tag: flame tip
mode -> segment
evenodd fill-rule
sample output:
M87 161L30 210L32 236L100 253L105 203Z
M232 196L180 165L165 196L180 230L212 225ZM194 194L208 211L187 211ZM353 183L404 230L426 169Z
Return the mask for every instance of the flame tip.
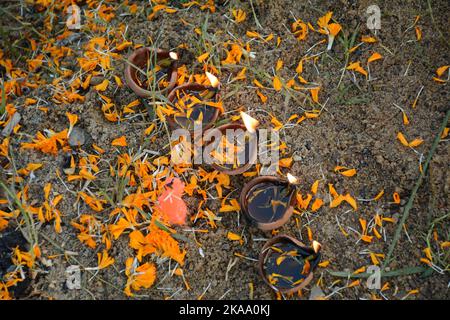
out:
M243 122L248 132L249 131L251 133L255 133L256 131L256 129L259 125L259 121L255 119L246 113L242 111L240 111L240 115Z
M287 173L287 178L289 182L289 183L293 184L297 184L298 182L298 178L291 174L292 173Z
M314 240L313 240L312 244L314 252L317 253L319 252L322 246L321 245L318 241Z
M169 52L169 57L173 60L178 60L178 54L175 52Z
M207 71L205 71L205 73L207 77L210 82L212 87L216 88L218 87L220 83L217 77L213 74Z

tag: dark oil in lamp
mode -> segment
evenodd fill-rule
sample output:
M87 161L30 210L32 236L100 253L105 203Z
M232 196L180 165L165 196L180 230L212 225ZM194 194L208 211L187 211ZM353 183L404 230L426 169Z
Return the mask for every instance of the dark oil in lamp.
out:
M251 188L248 194L247 199L248 206L247 207L248 213L250 217L259 222L266 223L270 223L281 219L289 206L292 198L296 190L288 184L281 182L266 181L268 182L262 182Z
M213 167L218 170L230 175L234 175L242 173L246 171L256 162L257 154L258 135L256 129L259 125L259 121L241 111L240 113L243 124L240 124L236 122L225 124L217 128L217 129L223 133L216 148L212 150L211 155L215 160Z
M212 86L206 86L198 84L188 84L182 89L177 91L174 103L177 108L181 110L179 114L174 114L174 120L179 127L189 130L194 130L195 124L202 124L203 127L210 125L217 119L218 114L218 110L216 107L201 103L204 102L216 102L218 93L219 83L218 79L208 71L206 74Z
M144 66L145 75L139 71L137 74L137 81L140 87L150 90L153 89L157 91L160 91L168 87L173 66L174 61L178 60L178 55L174 52L169 52L169 56L163 59L159 59L155 58L153 53L149 51L149 58L146 66Z
M317 266L320 261L320 244L314 240L313 247L308 247L300 245L296 242L292 241L290 237L283 237L278 241L269 246L262 262L262 271L267 281L270 285L278 290L286 292L290 290L296 289L307 284L311 278L310 275Z
M254 179L252 185L245 196L245 210L248 217L260 226L267 227L263 229L272 229L277 228L286 223L293 211L293 203L296 199L296 190L297 178L288 173L287 180L273 176L261 176Z

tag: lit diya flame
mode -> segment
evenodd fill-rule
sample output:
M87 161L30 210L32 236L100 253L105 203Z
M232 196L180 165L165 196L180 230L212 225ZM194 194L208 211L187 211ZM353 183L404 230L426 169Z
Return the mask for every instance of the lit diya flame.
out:
M173 52L169 52L169 57L173 60L178 60L178 56L177 53Z
M259 125L259 121L255 119L244 112L242 111L241 110L240 115L245 126L248 132L253 133L257 132L256 131L256 129Z
M287 178L290 184L298 184L298 178L297 178L291 174L289 172L287 175Z
M317 253L319 252L321 248L321 244L318 242L314 240L313 239L312 245L314 252Z
M212 87L215 88L217 88L218 87L220 83L217 77L215 76L211 73L206 71L205 73L210 82Z

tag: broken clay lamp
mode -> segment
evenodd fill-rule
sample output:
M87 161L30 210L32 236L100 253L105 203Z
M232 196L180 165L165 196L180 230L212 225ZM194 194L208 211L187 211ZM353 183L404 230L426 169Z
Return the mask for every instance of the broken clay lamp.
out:
M286 223L292 215L296 201L296 188L295 183L298 181L292 175L288 175L288 180L274 176L260 176L253 179L244 186L240 196L240 203L242 211L248 220L262 230L265 231L276 229L280 227Z
M321 258L320 249L321 245L317 241L313 241L312 247L308 247L296 239L287 235L279 235L267 241L262 250L259 257L259 271L265 282L273 289L285 294L295 293L309 284L313 277L313 272L319 263Z
M168 95L168 99L178 111L173 116L167 118L169 125L172 129L182 128L192 132L194 131L196 124L202 124L202 132L210 128L211 128L219 116L220 112L219 108L216 106L218 101L220 101L220 93L219 95L220 83L216 76L206 71L206 75L212 85L209 86L197 83L185 83L173 89Z
M146 47L141 47L133 52L129 58L125 70L125 79L128 86L139 96L145 98L152 97L156 91L161 94L167 94L175 87L177 78L177 71L176 62L178 59L177 53Z
M214 160L213 167L215 169L229 175L237 175L245 172L250 169L253 164L256 163L257 153L257 134L256 129L260 123L257 120L248 115L244 112L241 112L242 124L234 122L233 123L225 124L217 128L221 133L221 137L217 147L212 150L210 154Z

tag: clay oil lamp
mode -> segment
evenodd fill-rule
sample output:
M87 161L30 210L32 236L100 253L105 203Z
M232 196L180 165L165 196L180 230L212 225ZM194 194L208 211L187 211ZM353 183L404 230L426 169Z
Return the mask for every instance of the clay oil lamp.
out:
M167 118L169 125L172 129L182 128L188 130L193 133L196 124L202 124L202 132L212 127L219 116L220 110L217 105L220 100L220 93L219 95L220 84L219 80L212 74L206 71L206 75L210 83L210 86L196 83L186 83L176 87L168 94L168 99L176 109L176 113L171 117Z
M256 129L259 125L259 121L253 118L244 112L240 113L243 124L238 122L227 123L215 129L221 132L221 137L216 149L212 150L211 155L214 159L213 168L229 175L237 175L247 171L256 163L257 155L257 133Z
M321 245L317 241L313 241L312 247L305 246L303 243L296 239L287 235L279 235L266 242L259 256L259 272L265 282L274 290L287 294L294 293L308 285L311 281L313 277L313 272L320 261L321 257L320 251Z
M141 47L132 53L129 58L125 70L125 79L128 86L140 97L146 98L154 96L155 92L165 95L167 94L175 87L177 79L177 72L176 61L179 59L176 53L148 47Z
M296 189L297 179L293 176L288 174L286 179L275 176L261 176L254 178L245 185L240 195L240 204L242 211L247 219L255 226L264 231L276 229L285 224L293 214L294 208L296 201Z

